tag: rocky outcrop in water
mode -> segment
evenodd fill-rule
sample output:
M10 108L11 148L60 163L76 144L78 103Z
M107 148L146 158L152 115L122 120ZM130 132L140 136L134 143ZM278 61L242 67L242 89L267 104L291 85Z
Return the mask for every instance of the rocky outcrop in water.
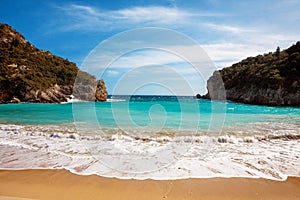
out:
M105 82L103 80L99 80L97 83L95 95L95 101L106 101L108 93L107 92Z
M107 93L104 81L103 80L97 81L95 77L87 73L80 71L75 64L67 60L54 55L51 52L38 49L31 44L19 33L8 25L4 24L0 24L0 103L14 103L25 102L48 103L56 103L65 102L72 94L79 99L89 101L105 101L107 97ZM74 92L73 91L75 80L77 80L78 85L80 85L78 93ZM79 93L90 87L90 91L89 95L84 95Z
M73 95L75 98L87 101L95 101L97 102L106 101L107 97L107 92L105 84L103 80L99 80L97 81L95 76L91 76L91 75L85 72L79 71L79 72L76 78L73 90Z
M225 68L214 73L212 77L207 81L208 93L205 97L212 99L230 100L236 102L277 106L300 106L300 42L297 42L296 44L285 50L281 51L277 48L276 52L248 58L227 68Z

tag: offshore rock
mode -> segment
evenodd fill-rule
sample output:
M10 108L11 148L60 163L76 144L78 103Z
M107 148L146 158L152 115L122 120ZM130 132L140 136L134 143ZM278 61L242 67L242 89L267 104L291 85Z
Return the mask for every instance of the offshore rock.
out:
M99 80L97 84L95 95L95 101L106 101L107 99L108 94L106 88L105 82L103 80Z
M85 72L79 71L77 76L75 82L73 90L73 96L77 99L87 101L106 101L107 99L107 92L105 84L103 80L99 80L97 81L95 76L93 76Z

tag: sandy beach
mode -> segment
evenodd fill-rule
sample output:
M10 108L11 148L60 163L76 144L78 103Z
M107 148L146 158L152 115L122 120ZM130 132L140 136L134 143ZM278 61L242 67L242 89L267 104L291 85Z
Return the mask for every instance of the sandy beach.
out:
M148 180L123 180L112 178L105 178L94 175L88 176L82 176L73 174L65 170L20 170L16 171L4 170L0 170L0 199L94 199L300 199L300 178L289 178L285 181L274 181L263 179L229 178L191 179L162 181Z

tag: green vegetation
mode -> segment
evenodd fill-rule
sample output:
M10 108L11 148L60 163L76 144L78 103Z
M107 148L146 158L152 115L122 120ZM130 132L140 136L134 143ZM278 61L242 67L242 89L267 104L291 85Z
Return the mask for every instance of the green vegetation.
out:
M78 70L75 64L65 59L52 55L51 52L39 50L25 40L23 36L8 25L4 24L0 24L0 90L2 94L0 94L0 101L6 101L14 96L21 98L26 91L35 90L44 90L56 84L59 85L71 85L74 83Z
M300 42L297 43L286 50L280 51L279 46L274 53L270 53L254 57L250 57L238 63L234 64L230 67L220 70L226 89L237 88L237 89L248 88L254 86L262 88L266 88L277 89L280 87L286 88L288 92L292 92L293 93L300 89L300 88L291 86L296 82L300 83Z

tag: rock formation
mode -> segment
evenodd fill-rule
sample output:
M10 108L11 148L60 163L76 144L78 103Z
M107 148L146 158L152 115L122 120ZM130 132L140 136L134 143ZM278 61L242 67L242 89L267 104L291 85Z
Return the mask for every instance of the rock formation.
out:
M99 80L97 83L95 95L95 101L106 101L108 93L107 92L105 82L103 80Z
M73 95L75 98L87 101L95 101L97 102L102 101L106 101L107 97L107 92L105 84L103 80L99 80L97 81L95 76L93 76L85 72L79 71L78 75L77 75L73 89Z
M226 92L226 99L231 101L252 104L257 104L279 106L300 106L300 42L297 42L296 44L285 50L281 51L277 48L276 52L248 58L227 68L225 68L214 73L212 77L207 81L208 93L205 97L212 99L219 99L224 100L225 96L224 92ZM220 83L219 75L222 77L223 83Z
M51 52L38 49L31 44L19 33L8 25L4 24L0 24L0 103L13 103L26 102L49 103L56 103L65 102L72 94L78 99L92 101L105 101L107 97L107 91L103 80L97 81L95 77L87 73L80 71L75 64L65 59L55 56ZM78 85L83 86L77 91L81 92L83 88L85 89L90 88L90 93L88 96L78 93L73 94L74 81L77 80Z

